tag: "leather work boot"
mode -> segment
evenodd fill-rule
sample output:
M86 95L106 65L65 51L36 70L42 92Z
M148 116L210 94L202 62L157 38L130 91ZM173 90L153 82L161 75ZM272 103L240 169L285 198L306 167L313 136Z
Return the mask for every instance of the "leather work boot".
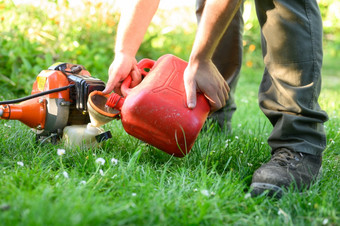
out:
M268 191L267 195L272 197L279 198L283 195L283 188L287 188L292 185L299 190L309 186L317 177L321 168L322 156L318 156L302 153L295 152L285 148L280 148L275 150L270 161L257 169L253 175L251 187L251 195L254 196L260 195L267 191Z

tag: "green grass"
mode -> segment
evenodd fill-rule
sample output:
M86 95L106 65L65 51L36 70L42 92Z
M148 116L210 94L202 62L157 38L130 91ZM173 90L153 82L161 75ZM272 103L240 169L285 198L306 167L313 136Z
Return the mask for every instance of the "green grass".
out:
M62 143L54 145L48 143L41 145L35 143L33 132L20 122L0 120L0 225L230 225L324 225L339 225L340 219L339 164L340 144L340 103L340 76L338 35L335 16L328 12L331 1L321 1L322 14L334 20L333 31L325 30L326 44L323 76L323 90L320 97L320 104L329 114L329 121L325 124L328 142L323 161L323 177L307 191L300 193L289 191L280 201L262 197L250 198L248 192L253 172L270 158L270 150L266 142L271 126L258 107L257 98L258 87L262 76L262 66L258 25L254 14L245 27L245 51L244 62L251 61L256 68L243 67L241 78L236 92L238 107L233 119L233 132L227 136L220 133L214 125L209 125L206 132L200 134L190 154L184 158L174 158L126 134L119 120L104 126L112 132L113 137L100 148L82 149L78 147L66 148L66 154L61 157L57 155L57 148L64 148ZM107 76L107 69L112 59L116 24L120 15L113 10L112 3L100 6L87 0L88 7L69 7L67 1L44 1L40 7L33 7L23 4L17 5L8 0L0 1L0 100L22 97L29 93L36 75L56 60L82 64L95 76L105 80ZM172 53L187 59L194 33L195 25L186 24L183 19L183 26L164 33L164 22L153 26L147 34L137 57L156 58L165 53ZM168 12L164 12L159 18L168 22ZM104 165L95 164L98 157L106 160ZM249 45L256 45L255 52L249 51ZM112 157L118 160L117 166L111 163ZM94 6L95 14L90 14ZM184 15L179 10L176 15Z
M34 135L29 128L17 121L0 121L0 225L224 225L228 224L239 225L253 224L262 225L320 225L324 224L337 225L340 221L340 212L339 189L340 185L339 158L340 143L339 92L338 66L328 62L334 59L325 59L323 91L320 100L321 106L329 113L330 119L326 124L328 143L324 156L323 169L323 177L307 191L300 193L289 191L282 199L278 200L262 197L250 198L248 193L252 174L261 164L270 158L269 149L265 141L271 130L271 126L259 109L257 103L257 92L262 73L261 69L251 69L244 67L237 91L238 110L233 119L233 132L227 136L222 135L213 124L207 127L207 131L201 133L191 153L186 158L174 158L141 142L125 133L119 120L104 126L111 131L114 136L101 147L90 149L82 149L78 147L66 148L66 154L61 157L57 155L57 148L64 148L62 143L55 145L49 144L37 145L34 140ZM106 160L105 165L99 165L95 162L98 157ZM112 157L118 160L117 166L111 163ZM68 179L64 176L63 172L68 172ZM25 166L20 166L17 162L22 162Z

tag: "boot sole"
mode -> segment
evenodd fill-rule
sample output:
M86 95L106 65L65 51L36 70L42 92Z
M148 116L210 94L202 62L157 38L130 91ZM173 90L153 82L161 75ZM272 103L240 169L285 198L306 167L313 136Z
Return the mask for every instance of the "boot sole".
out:
M280 187L272 184L264 183L260 183L254 182L256 183L252 183L250 187L251 188L251 192L252 197L259 196L264 194L270 197L281 198L283 194L283 189Z

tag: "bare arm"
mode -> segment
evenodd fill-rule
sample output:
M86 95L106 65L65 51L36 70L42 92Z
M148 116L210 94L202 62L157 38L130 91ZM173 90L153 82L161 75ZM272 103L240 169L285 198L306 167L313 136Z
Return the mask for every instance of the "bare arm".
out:
M188 66L185 71L184 76L184 80L187 97L187 104L189 108L194 108L196 105L196 90L203 92L210 102L212 112L217 110L224 106L228 97L229 87L215 66L212 62L212 57L215 50L224 33L229 25L236 12L239 8L243 0L207 0L198 29L190 57Z
M139 83L141 78L138 70L136 66L137 62L135 56L140 46L147 29L158 7L160 0L132 0L125 2L125 6L122 12L118 28L115 47L115 58L109 69L109 77L107 85L103 93L110 93L114 89L120 87L122 81L130 74L132 75L132 86L133 86Z

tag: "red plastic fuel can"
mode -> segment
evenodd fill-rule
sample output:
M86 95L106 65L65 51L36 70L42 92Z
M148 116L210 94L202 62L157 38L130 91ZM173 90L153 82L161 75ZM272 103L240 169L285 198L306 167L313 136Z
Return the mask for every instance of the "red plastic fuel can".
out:
M187 108L186 99L186 95L184 85L183 74L188 62L169 54L161 57L156 61L144 59L138 63L138 67L145 76L141 83L133 88L129 88L132 79L129 76L123 83L121 92L126 96L122 97L115 93L111 95L106 104L111 107L115 107L120 112L122 124L127 133L171 155L178 157L183 157L190 151L210 111L210 106L203 94L197 93L197 106L193 109Z

